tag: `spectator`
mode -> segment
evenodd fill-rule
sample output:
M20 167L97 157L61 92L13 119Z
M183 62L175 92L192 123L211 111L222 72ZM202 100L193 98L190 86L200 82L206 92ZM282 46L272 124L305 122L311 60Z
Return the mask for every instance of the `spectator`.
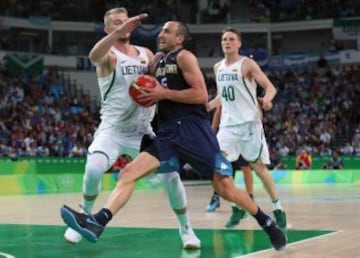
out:
M277 150L275 149L270 149L269 151L271 163L272 164L268 165L268 168L272 170L280 169L287 169L287 165L281 160L281 156Z
M342 155L353 155L354 151L354 147L352 146L350 142L347 142L345 146L340 149L342 150L340 150Z
M83 145L81 141L76 141L72 148L71 149L69 155L69 157L84 157L86 154L87 150Z
M298 154L296 158L296 169L311 169L312 165L312 159L311 154L307 152L305 148L303 148L301 152L301 153Z
M344 164L341 158L338 153L338 152L335 151L332 156L328 163L325 163L323 166L324 169L339 169L339 170L344 168Z

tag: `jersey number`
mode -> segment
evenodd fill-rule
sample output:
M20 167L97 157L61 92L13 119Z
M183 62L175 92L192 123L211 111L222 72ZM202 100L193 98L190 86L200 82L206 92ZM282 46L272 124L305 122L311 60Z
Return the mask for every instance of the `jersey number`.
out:
M223 99L225 99L227 101L234 101L235 99L235 93L234 88L231 84L230 86L225 86L223 89L221 94Z

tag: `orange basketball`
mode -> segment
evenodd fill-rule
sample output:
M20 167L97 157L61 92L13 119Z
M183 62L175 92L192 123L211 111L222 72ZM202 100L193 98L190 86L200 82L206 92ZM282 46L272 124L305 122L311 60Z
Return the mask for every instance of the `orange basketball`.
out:
M146 107L148 107L156 103L152 101L140 101L137 97L142 94L147 92L147 89L156 87L156 81L155 77L148 75L139 75L130 85L129 90L129 94L134 102L141 106Z

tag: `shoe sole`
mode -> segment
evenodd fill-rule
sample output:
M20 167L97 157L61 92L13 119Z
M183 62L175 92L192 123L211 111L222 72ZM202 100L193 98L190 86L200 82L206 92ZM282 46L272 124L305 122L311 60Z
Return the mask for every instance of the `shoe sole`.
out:
M183 249L200 249L201 245L201 244L200 240L195 241L195 238L194 241L190 241L183 243Z
M238 223L230 225L227 225L226 223L225 228L227 229L231 229L238 225L240 222L238 222Z
M190 250L188 249L192 250L196 249L200 249L201 246L200 245L190 244L186 244L188 245L184 245L183 248L183 249Z
M218 208L221 206L214 206L216 207L212 206L208 206L206 210L208 212L213 212Z
M86 230L78 224L76 219L73 214L64 207L62 207L61 210L61 216L64 222L70 227L76 231L84 237L84 238L93 243L96 243L97 239L96 235L93 233L87 230Z
M69 240L64 237L65 242L72 245L76 245L80 242L74 242L70 240Z

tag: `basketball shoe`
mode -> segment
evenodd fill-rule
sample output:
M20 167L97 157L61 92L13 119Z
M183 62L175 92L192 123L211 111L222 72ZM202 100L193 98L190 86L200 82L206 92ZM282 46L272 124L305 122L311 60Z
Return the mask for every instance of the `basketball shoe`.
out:
M279 209L275 210L273 212L277 225L283 230L286 229L287 225L286 215L284 211Z
M69 227L68 227L65 232L64 235L65 240L69 243L73 244L77 244L78 243L82 240L82 236L76 231L73 229Z
M61 216L64 221L68 226L76 231L89 241L95 243L98 239L104 229L104 227L98 223L97 222L93 217L92 215L81 213L78 212L65 205L63 205L60 210L61 214Z
M235 206L232 206L232 214L229 220L225 225L226 228L232 228L240 223L241 219L244 219L247 215L248 213L243 209L239 208Z
M208 205L206 210L208 211L206 212L214 212L216 209L220 207L220 199L218 195L217 194L213 194L210 201L209 205Z
M286 236L283 231L279 228L273 220L269 218L267 221L265 226L263 226L263 229L268 235L272 245L275 250L281 250L285 248L286 246L287 240Z
M201 247L201 243L199 239L197 237L194 232L191 228L186 227L179 230L180 236L183 244L183 248L186 249L198 249Z

